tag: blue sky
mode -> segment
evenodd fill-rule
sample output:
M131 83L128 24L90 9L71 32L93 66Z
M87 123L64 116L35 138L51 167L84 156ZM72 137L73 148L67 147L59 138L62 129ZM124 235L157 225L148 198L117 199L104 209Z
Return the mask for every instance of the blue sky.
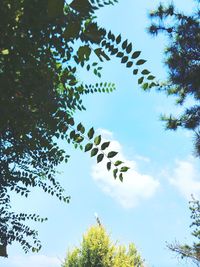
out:
M174 132L165 131L163 123L158 119L161 113L180 113L182 108L174 106L174 99L153 91L144 93L138 86L136 78L114 57L110 62L103 64L103 80L116 83L117 90L111 94L98 94L85 97L86 112L76 114L76 120L84 123L88 128L92 126L100 132L105 140L112 140L112 146L119 151L120 158L127 162L131 168L125 177L123 184L113 180L105 170L105 164L96 165L94 160L87 155L79 151L75 151L66 144L62 143L63 148L70 152L71 158L68 164L59 167L58 178L72 199L69 205L64 204L38 190L34 190L28 200L18 197L13 197L13 205L16 210L30 212L35 212L49 218L48 222L33 225L39 232L43 247L39 254L24 254L20 247L16 244L8 248L9 259L0 259L2 267L48 267L55 267L60 266L67 250L80 243L83 234L95 221L94 213L96 212L105 226L112 239L124 244L134 242L149 267L164 267L187 266L180 262L175 257L166 247L166 242L172 242L176 240L183 242L190 242L189 227L190 223L188 205L188 201L192 193L200 197L200 188L198 160L193 157L192 137L189 132L181 130ZM163 52L167 39L161 36L154 39L146 33L146 28L149 24L147 13L158 5L159 1L139 0L141 1L125 0L114 6L103 8L98 14L98 22L116 34L121 33L123 37L132 41L135 50L141 50L143 58L148 60L146 67L152 71L159 79L165 79L167 71L163 63ZM175 0L175 4L181 10L188 12L192 11L192 4L190 0ZM97 81L85 72L81 72L79 76L87 82Z

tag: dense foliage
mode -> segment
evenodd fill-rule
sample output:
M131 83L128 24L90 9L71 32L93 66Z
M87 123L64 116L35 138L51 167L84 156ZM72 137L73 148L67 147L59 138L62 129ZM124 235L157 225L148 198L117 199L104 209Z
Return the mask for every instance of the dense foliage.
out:
M37 237L37 232L31 229L23 222L27 219L32 219L36 221L46 220L34 214L15 214L10 203L10 195L12 190L17 193L27 197L31 188L38 187L50 194L54 195L65 202L69 202L69 197L64 195L64 190L56 178L56 167L62 162L67 162L69 157L66 151L60 148L57 142L60 138L73 145L87 152L99 162L107 157L107 169L113 171L114 178L118 178L123 181L123 173L129 169L122 162L113 160L117 152L108 150L109 142L102 143L101 136L96 136L93 128L86 130L82 123L74 122L74 114L77 110L81 111L85 110L82 98L84 94L99 92L112 92L115 88L114 84L101 82L94 85L85 85L78 77L78 69L82 67L93 72L97 78L101 78L101 67L99 63L110 59L112 55L118 57L123 65L132 70L133 75L139 75L138 82L145 89L155 85L154 78L147 69L140 68L146 61L140 58L140 51L132 51L132 44L127 40L123 41L120 34L116 37L113 33L98 26L95 15L95 11L104 6L114 4L117 0L75 0L68 4L63 0L2 0L0 7L0 30L1 34L0 45L0 150L0 244L2 248L0 255L6 256L6 246L14 241L18 241L26 252L29 250L38 251L41 245ZM34 238L32 245L30 237Z
M67 253L66 259L62 266L63 267L144 267L143 261L138 253L134 244L132 242L129 246L128 251L125 246L118 245L118 246L112 243L109 236L106 232L104 227L101 224L96 226L92 226L83 237L80 248L75 248Z
M179 116L170 115L161 117L166 123L166 128L176 130L179 126L193 131L195 135L195 145L197 156L200 156L200 108L199 104L200 96L200 39L200 27L199 22L200 14L199 5L200 1L196 0L196 8L191 15L186 15L176 10L173 4L166 6L160 4L156 10L150 13L150 17L152 18L153 22L149 28L149 32L154 35L163 32L167 34L169 42L165 52L165 63L168 69L168 79L165 83L161 85L160 90L164 90L169 95L173 95L177 97L177 104L183 105L189 99L192 103L189 108L185 108L185 111Z
M168 245L168 248L172 251L174 252L183 259L186 259L193 262L196 266L200 266L200 205L199 201L194 198L190 202L190 206L192 223L189 227L193 228L192 235L197 241L192 244L193 245L187 245L189 244L182 245L177 242Z

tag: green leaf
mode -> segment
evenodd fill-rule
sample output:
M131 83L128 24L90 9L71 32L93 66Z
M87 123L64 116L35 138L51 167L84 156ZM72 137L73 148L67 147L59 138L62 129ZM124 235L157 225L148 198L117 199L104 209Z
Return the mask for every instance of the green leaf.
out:
M71 125L72 127L75 123L74 124L74 119L72 117L67 119L67 123Z
M103 160L104 156L104 154L99 154L97 157L97 163L101 162Z
M125 56L121 59L121 63L126 63L128 61L128 57L126 56Z
M77 53L80 61L89 60L89 59L91 52L91 48L87 45L79 47L78 51Z
M136 51L132 54L132 58L135 59L138 57L139 57L139 56L141 53L141 51Z
M117 168L113 170L113 175L115 179L117 178L117 174L118 170Z
M100 60L100 61L104 61L103 60L101 56L101 50L103 49L100 48L98 48L94 50L94 52L98 57Z
M137 61L136 64L137 65L141 65L145 63L147 61L143 59L141 59Z
M146 78L149 80L152 80L156 78L154 77L156 76L150 75Z
M128 68L132 67L133 63L134 62L130 61L128 63L127 61L126 67Z
M137 75L138 71L138 69L134 69L133 72L134 75Z
M142 86L142 87L144 90L148 89L149 84L148 83L144 83Z
M88 131L88 135L87 133L89 139L92 139L94 135L94 131L93 127Z
M108 62L110 59L110 58L102 49L101 53L101 57L102 55Z
M111 55L114 55L118 53L118 49L116 48L112 48L111 51Z
M125 40L122 44L122 48L125 50L128 44L128 40Z
M109 61L110 59L106 53L100 48L98 48L94 50L95 53L101 61L103 61L102 57Z
M149 86L149 88L151 88L155 86L159 86L159 84L154 82L151 82Z
M119 160L115 162L114 165L117 166L118 166L123 163L123 162Z
M101 141L101 135L98 135L100 136L95 137L94 141L95 145L99 145Z
M91 157L95 156L98 152L98 148L93 148L91 151Z
M86 152L92 149L93 145L92 143L89 143L85 145L85 152Z
M111 161L107 162L107 170L109 171L111 168L111 162L109 162Z
M118 152L112 151L110 152L109 152L107 156L108 158L112 158L118 154Z
M128 53L130 53L132 50L132 44L131 43L127 46L126 51Z
M142 83L144 79L144 77L140 77L138 80L138 84L142 84Z
M113 32L109 31L108 35L108 39L112 41L113 43L115 41L115 37L114 34L111 33Z
M120 173L119 178L122 183L123 181L123 175L124 174Z
M75 130L72 130L70 133L70 138L73 139L75 138L76 134Z
M144 69L141 73L144 75L147 75L151 72L146 69Z
M116 39L116 43L119 44L121 41L121 35L118 35Z
M119 57L123 57L124 55L124 53L120 52L118 52L116 56Z
M78 135L75 140L75 142L80 143L84 140L84 137L80 135Z
M81 132L83 134L84 134L85 130L84 126L80 123L77 125L77 130Z
M121 172L127 172L129 168L130 170L130 168L125 166L121 168L120 171Z
M108 142L104 142L101 146L101 149L104 150L105 150L110 144L109 140Z
M110 30L108 33L108 38L112 40L113 36Z

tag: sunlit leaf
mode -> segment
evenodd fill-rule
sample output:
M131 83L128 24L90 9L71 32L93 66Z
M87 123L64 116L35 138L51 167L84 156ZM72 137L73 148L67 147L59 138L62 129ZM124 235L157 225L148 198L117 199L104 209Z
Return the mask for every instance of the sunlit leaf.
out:
M115 162L114 165L117 166L118 166L123 163L123 162L119 160Z
M125 166L121 168L120 171L121 172L127 172L129 168L130 170L130 168Z
M95 145L99 145L101 141L101 135L98 135L100 136L95 137L94 141Z

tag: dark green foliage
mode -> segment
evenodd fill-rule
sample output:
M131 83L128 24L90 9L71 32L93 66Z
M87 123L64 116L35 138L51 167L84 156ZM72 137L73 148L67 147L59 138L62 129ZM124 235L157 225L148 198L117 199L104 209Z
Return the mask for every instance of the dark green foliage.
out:
M111 168L111 162L109 162L111 161L107 162L107 170L109 171Z
M190 201L190 207L192 223L190 226L193 230L191 234L192 234L192 236L196 238L196 243L195 241L192 245L184 244L186 245L181 245L177 242L176 242L172 244L168 244L168 248L179 256L183 259L189 260L193 262L196 266L200 266L200 205L199 201L192 197L192 201Z
M110 142L102 143L100 136L95 137L94 129L86 130L82 123L74 122L74 114L77 110L81 111L85 110L82 98L84 94L99 92L112 92L115 88L115 84L99 82L94 85L86 85L78 79L78 68L82 67L92 72L100 79L102 67L98 63L110 60L112 56L119 57L128 69L136 63L131 60L141 55L132 51L132 44L127 40L123 41L120 34L117 38L112 32L99 27L94 16L95 10L107 5L114 4L117 0L90 0L75 0L69 5L63 0L2 0L0 7L0 30L1 34L0 47L0 177L0 245L4 248L15 240L19 242L26 252L30 249L37 251L42 247L37 238L37 233L20 222L29 219L41 221L36 215L32 217L28 215L16 214L11 211L12 206L10 202L10 189L27 198L30 190L35 187L40 187L43 191L55 196L63 201L68 202L70 198L64 194L64 190L56 179L56 168L60 163L69 161L69 154L58 146L57 140L61 138L70 144L87 152L96 157L98 163L107 158L107 167L109 171L114 163L109 159L115 157L117 152L105 152ZM113 175L123 181L122 171L117 166ZM145 76L140 83L145 84ZM33 238L33 245L30 238L26 239L27 236ZM95 63L90 59L96 57ZM144 59L140 64L144 63Z
M103 160L104 156L104 154L99 154L97 157L97 163L101 162Z
M118 152L116 152L112 151L108 153L108 158L112 158L117 155Z
M109 142L104 142L101 146L102 151L103 150L107 148L109 146L110 142L108 141Z
M93 145L92 143L87 143L85 147L85 152L86 152L92 149Z
M154 35L163 32L167 34L169 42L165 54L165 63L168 68L168 80L160 86L159 90L164 90L169 95L173 95L177 97L177 104L185 106L183 105L189 97L194 104L188 108L179 116L163 116L162 118L166 123L166 128L169 129L175 130L179 127L188 129L194 132L195 136L195 145L197 156L200 156L200 134L199 130L200 122L200 108L199 104L200 96L200 36L199 14L200 16L199 5L200 1L196 0L196 8L190 16L177 11L175 7L171 4L167 6L160 4L158 8L149 15L153 21L152 25L149 28L149 32ZM155 79L150 74L148 80Z
M135 65L138 66L142 65L147 61L143 59L140 59L135 62L133 60L138 58L140 56L141 52L142 51L137 51L133 52L132 49L132 43L129 43L128 40L122 41L121 35L115 37L115 35L110 32L106 35L105 35L104 39L100 44L105 51L107 51L111 55L116 55L116 57L120 58L122 64L125 64L127 68L131 68ZM142 72L143 70L140 71L139 69L133 69L133 75L137 75L139 71L142 76L142 80L138 80L138 84L143 86L145 83L147 88L151 88L153 86L158 86L157 82L154 82L148 83L148 80ZM110 60L109 56L108 58L104 57L108 60ZM153 77L152 81L156 77L152 76ZM120 46L121 43L121 48Z
M116 180L117 177L118 169L117 168L113 170L113 175Z
M98 152L98 147L97 149L96 147L92 149L91 152L91 157L95 156Z

